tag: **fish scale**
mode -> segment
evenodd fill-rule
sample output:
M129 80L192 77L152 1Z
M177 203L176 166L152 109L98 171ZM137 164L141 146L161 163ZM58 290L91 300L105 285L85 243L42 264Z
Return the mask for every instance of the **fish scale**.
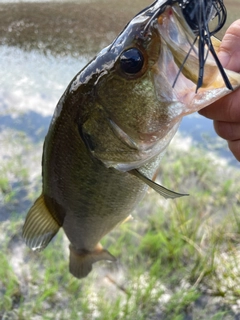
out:
M150 187L166 198L172 199L187 195L172 191L154 182L162 156L177 130L183 116L197 111L229 93L240 85L240 75L231 71L223 69L216 56L214 47L218 50L220 42L213 37L214 31L210 33L208 27L209 16L203 22L195 15L196 22L188 19L191 12L198 5L199 1L170 1L158 0L135 16L112 43L104 49L77 74L67 88L57 106L44 144L42 165L43 190L40 196L29 210L23 229L23 237L27 245L34 250L43 250L58 231L61 226L70 242L70 257L69 270L76 278L82 278L88 275L94 263L101 260L116 261L114 257L100 245L101 238L119 224L127 219ZM221 25L224 20L223 3L219 0L211 2ZM201 55L208 51L207 58Z

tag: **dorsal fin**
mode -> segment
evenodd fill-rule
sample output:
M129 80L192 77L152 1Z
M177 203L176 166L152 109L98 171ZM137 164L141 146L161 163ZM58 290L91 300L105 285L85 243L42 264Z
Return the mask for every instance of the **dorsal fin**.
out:
M131 173L137 177L161 195L165 198L167 199L169 198L173 199L178 197L187 196L188 196L188 194L184 194L178 193L174 191L168 189L156 183L142 174L141 172L136 169L129 171Z
M58 231L60 227L59 225L53 217L46 206L43 195L41 195L35 202L28 212L23 229L22 235L26 243L32 250L36 250L40 251L44 249L55 235Z

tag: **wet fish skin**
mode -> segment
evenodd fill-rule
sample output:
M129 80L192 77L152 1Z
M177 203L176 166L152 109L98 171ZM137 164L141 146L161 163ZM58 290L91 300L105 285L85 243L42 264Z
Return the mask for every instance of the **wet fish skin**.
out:
M144 195L149 185L166 197L174 197L183 195L159 188L151 180L155 175L164 152L177 129L182 117L200 109L229 92L213 60L209 58L205 64L205 76L202 87L195 94L195 89L198 79L198 56L193 53L189 57L190 64L185 64L173 89L172 85L191 45L190 40L195 38L194 34L185 21L177 2L171 7L166 7L160 18L156 13L166 1L157 1L132 19L111 45L101 51L71 82L57 105L44 145L42 162L43 192L29 211L23 230L23 237L28 245L34 250L43 250L62 226L70 242L70 272L77 278L86 277L91 270L93 263L100 260L116 260L113 256L98 243L102 237L126 219ZM231 83L235 88L240 82L240 77L234 73L228 72ZM128 62L131 66L130 72L126 72ZM130 53L133 59L125 58Z

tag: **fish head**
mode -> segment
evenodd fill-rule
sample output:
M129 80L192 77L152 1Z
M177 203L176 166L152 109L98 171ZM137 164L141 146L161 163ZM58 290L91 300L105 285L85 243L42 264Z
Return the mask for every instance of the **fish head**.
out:
M91 109L91 117L81 124L82 136L94 156L100 160L107 166L126 171L143 166L150 160L164 151L175 133L183 116L198 111L218 99L229 93L240 84L240 75L228 70L224 70L219 61L216 53L219 47L219 42L213 36L214 32L209 30L208 24L212 17L216 16L216 8L215 3L222 0L211 1L211 7L206 0L196 1L170 1L158 0L134 17L110 46L104 49L77 78L70 89L75 90L82 84L90 85L90 92L94 105ZM199 17L196 12L202 11L203 18ZM190 7L185 4L190 3ZM198 7L200 2L202 6Z

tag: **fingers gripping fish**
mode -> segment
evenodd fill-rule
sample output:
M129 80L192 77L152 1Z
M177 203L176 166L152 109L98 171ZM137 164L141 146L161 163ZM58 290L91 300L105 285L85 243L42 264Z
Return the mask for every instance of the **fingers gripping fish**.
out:
M70 272L77 278L86 277L91 270L93 263L100 260L116 260L113 256L100 245L99 241L118 224L125 221L144 195L149 186L168 199L185 195L174 192L156 184L153 180L164 152L175 133L183 116L197 111L230 92L240 85L240 75L225 69L221 66L216 53L220 43L213 35L225 22L226 11L222 1L191 0L187 1L168 1L158 0L135 16L127 25L111 45L102 50L89 64L74 77L61 98L56 108L44 143L42 165L43 191L29 211L23 229L23 236L28 246L34 250L43 250L58 231L62 227L70 242ZM208 22L215 17L217 25L210 31Z

